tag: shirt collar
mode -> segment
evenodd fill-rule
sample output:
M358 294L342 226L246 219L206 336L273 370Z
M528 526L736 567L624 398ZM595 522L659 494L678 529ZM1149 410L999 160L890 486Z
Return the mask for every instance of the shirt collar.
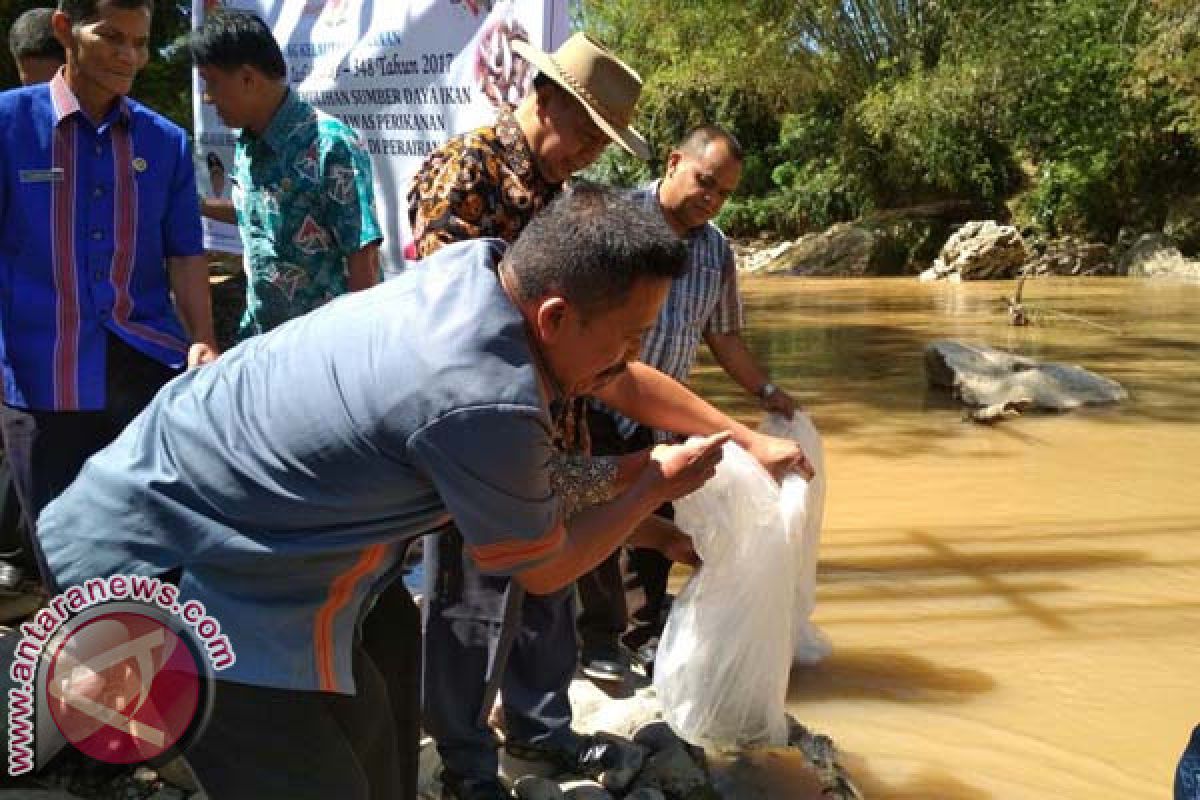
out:
M79 114L86 119L77 97L67 83L65 78L66 66L59 69L49 83L49 89L55 116L55 126L59 125L66 119L75 114ZM115 110L108 115L103 122L115 121L114 116L121 121L128 123L131 118L131 111L125 97L120 95L117 100Z
M516 119L511 107L503 106L498 113L495 129L497 138L502 147L501 156L505 163L527 187L534 187L538 185L550 186L536 170L531 149Z
M666 218L665 212L659 198L659 192L661 185L661 179L656 179L645 187L647 205L652 203L654 208L658 210L663 219L664 223L670 225ZM681 238L691 239L699 236L703 234L711 223L711 220L700 225L687 229L684 233Z
M293 91L288 89L282 102L261 137L257 137L246 129L242 131L241 138L246 141L257 139L265 144L277 153L282 152L291 133L296 124L306 118L310 111L310 106Z

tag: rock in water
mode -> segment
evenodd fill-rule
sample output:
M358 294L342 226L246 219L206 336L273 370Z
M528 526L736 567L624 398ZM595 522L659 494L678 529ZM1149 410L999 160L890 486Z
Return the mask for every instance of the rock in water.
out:
M921 280L953 279L955 274L966 280L1011 278L1016 275L1019 269L1029 259L1029 253L1019 232L1012 226L1000 225L990 220L968 222L951 236L931 268L921 275Z
M649 758L631 787L635 791L645 788L657 789L670 800L719 800L719 796L713 787L706 772L692 757L684 745L679 744L656 753Z
M648 787L642 787L626 795L624 800L666 800L665 795L660 791L656 789Z
M858 276L870 274L874 254L879 238L875 233L861 226L851 223L839 223L822 232L809 234L783 247L773 250L773 257L766 263L765 272L775 274L780 273L809 276Z
M1129 394L1119 383L1074 365L1044 363L986 346L943 340L929 344L925 349L926 371L930 386L948 388L966 405L974 407L1031 407L1048 410L1069 410L1085 405L1104 405L1126 400Z

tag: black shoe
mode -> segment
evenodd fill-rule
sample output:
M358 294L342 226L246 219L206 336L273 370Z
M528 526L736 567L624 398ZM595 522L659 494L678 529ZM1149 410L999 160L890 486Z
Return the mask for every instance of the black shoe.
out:
M623 789L640 770L645 757L645 750L634 743L611 734L577 735L574 746L566 748L556 746L510 741L505 744L506 753L517 759L547 763L559 772L599 780L609 789Z
M489 780L467 779L461 779L451 773L443 772L441 776L441 794L442 800L512 800L513 796L498 779Z
M581 660L581 671L588 677L596 681L607 682L624 682L629 675L631 660L627 652L618 645L616 648L592 649L586 648L582 651Z

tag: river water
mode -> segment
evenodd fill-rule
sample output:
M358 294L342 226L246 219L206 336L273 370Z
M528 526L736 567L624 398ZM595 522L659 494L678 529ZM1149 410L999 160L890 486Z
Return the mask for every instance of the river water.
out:
M799 397L824 434L830 490L820 556L816 621L831 637L835 654L819 667L794 670L789 695L790 710L809 727L833 735L852 775L870 800L1131 800L1169 797L1174 766L1200 709L1200 286L1119 279L1046 279L1027 282L1024 299L1039 323L1026 329L1008 326L1003 299L1012 283L920 284L910 279L831 280L743 278L752 347L770 364L775 380ZM1132 397L1120 407L1021 417L989 427L963 422L959 410L926 389L921 348L939 337L982 342L1044 360L1073 362L1122 382ZM697 369L695 384L706 396L749 422L756 408L707 360Z

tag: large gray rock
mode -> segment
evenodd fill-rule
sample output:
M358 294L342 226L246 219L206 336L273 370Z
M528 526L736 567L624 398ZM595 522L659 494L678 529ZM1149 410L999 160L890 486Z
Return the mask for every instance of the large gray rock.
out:
M1116 382L1074 365L1043 363L983 345L974 345L944 340L931 343L925 349L925 361L928 380L932 386L948 388L966 405L976 407L1010 403L1020 403L1046 410L1067 410L1086 405L1100 405L1116 403L1127 398L1127 391Z
M1200 256L1200 194L1175 198L1169 205L1163 231L1184 254L1190 256Z
M1169 237L1161 233L1148 233L1139 237L1121 258L1120 267L1121 273L1136 277L1165 278L1200 278L1200 262L1186 260Z
M967 222L949 238L932 267L920 276L922 280L944 279L956 275L965 280L1001 279L1014 277L1030 256L1021 235L1015 227L999 224L990 220Z
M871 274L874 253L879 237L875 232L853 223L840 223L820 233L808 234L786 246L777 246L763 269L766 273L812 276L859 276Z

